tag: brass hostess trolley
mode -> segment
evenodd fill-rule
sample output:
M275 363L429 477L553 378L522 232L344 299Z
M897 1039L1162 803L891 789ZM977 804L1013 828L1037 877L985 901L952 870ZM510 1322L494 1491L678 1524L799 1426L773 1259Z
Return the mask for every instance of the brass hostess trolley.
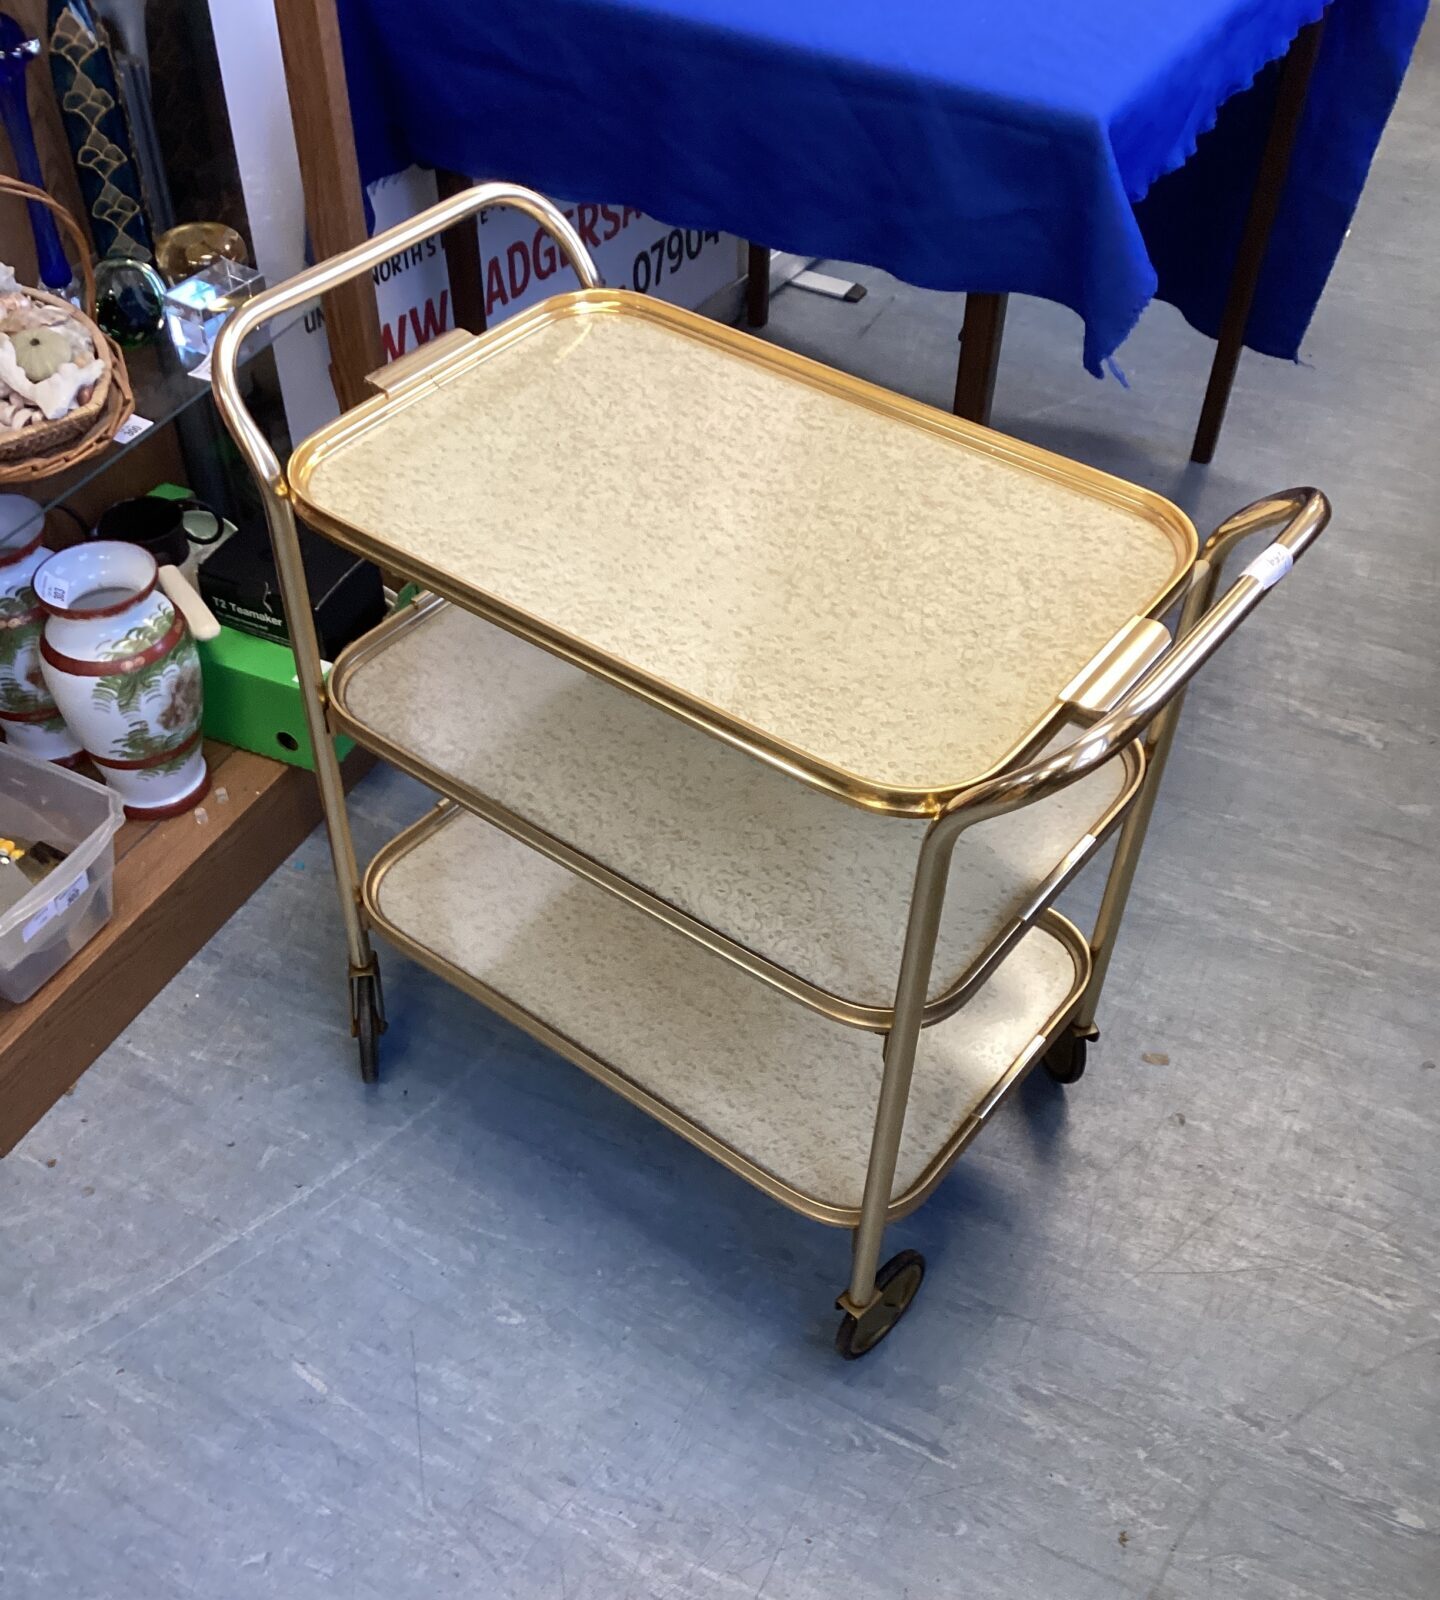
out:
M1330 508L1313 489L1277 493L1230 518L1200 550L1190 520L1157 495L975 426L650 298L604 288L575 230L537 193L491 183L472 189L253 300L224 329L213 361L220 409L262 488L310 727L348 944L351 1014L365 1080L375 1079L384 1015L372 930L550 1046L785 1205L855 1236L837 1346L849 1358L873 1349L910 1305L925 1268L913 1250L880 1263L886 1226L916 1208L1033 1065L1070 1084L1082 1074L1102 984L1187 683L1325 527ZM273 318L490 205L514 205L557 236L582 284L479 336L454 331L374 374L375 395L303 443L283 469L239 397L235 358L245 338ZM421 587L421 596L347 649L325 679L295 534L295 517ZM444 800L358 871L331 734L345 734L432 786ZM1050 906L1115 831L1119 838L1095 927L1087 937ZM1263 531L1275 540L1217 600L1222 562L1237 543Z

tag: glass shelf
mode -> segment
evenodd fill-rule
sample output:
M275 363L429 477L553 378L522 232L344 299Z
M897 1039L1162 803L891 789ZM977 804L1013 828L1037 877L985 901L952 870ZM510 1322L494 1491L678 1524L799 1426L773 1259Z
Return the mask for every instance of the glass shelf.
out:
M79 466L49 478L16 487L15 492L25 493L46 511L61 505L108 471L157 430L195 414L198 423L213 390L208 375L208 360L186 363L164 330L153 343L124 353L135 403L133 416L121 433L128 434ZM302 319L298 314L293 320L272 325L247 341L241 353L241 369L248 367L298 327ZM144 419L151 426L137 429L136 419ZM206 414L206 421L218 428L218 421Z

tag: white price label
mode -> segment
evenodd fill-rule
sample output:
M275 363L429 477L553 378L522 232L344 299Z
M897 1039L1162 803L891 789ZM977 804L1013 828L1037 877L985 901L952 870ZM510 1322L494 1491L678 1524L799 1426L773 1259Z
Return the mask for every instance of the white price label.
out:
M27 943L40 933L50 922L72 907L85 892L89 885L88 872L83 872L64 890L53 898L25 924L22 930L22 941Z
M127 444L139 437L154 425L151 420L136 414L126 420L116 431L114 438L118 444Z
M37 595L41 601L63 608L68 606L70 595L70 584L62 577L42 567L35 576L34 585Z
M1291 551L1283 545L1273 544L1248 564L1240 576L1254 578L1267 590L1283 579L1290 571L1293 565L1293 557Z

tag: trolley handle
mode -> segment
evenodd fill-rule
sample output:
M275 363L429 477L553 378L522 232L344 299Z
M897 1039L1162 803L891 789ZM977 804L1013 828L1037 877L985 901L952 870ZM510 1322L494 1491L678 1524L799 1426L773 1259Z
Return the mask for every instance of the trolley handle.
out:
M952 798L941 815L964 828L1054 792L1087 775L1136 739L1217 651L1324 530L1332 511L1327 496L1314 488L1296 488L1265 497L1228 518L1207 541L1196 564L1174 646L1127 692L1115 707L1064 748L1013 771L976 784ZM1249 563L1222 599L1208 606L1225 554L1244 538L1280 527L1277 539Z
M488 182L464 190L351 249L322 262L251 300L227 320L217 339L212 360L212 379L216 404L253 472L273 493L284 493L283 473L273 450L243 402L236 377L240 348L247 337L273 319L342 284L490 206L509 206L524 212L555 237L584 288L603 288L603 281L580 236L563 214L544 196L518 185Z
M1110 725L1110 737L1120 744L1134 738L1215 653L1276 584L1283 580L1330 521L1331 507L1325 495L1314 488L1296 488L1258 500L1223 522L1203 547L1192 576L1192 594L1202 597L1200 606L1186 606L1171 650L1139 681L1096 728ZM1240 540L1278 526L1282 529L1276 539L1247 565L1221 600L1205 609L1203 600L1212 592L1223 557Z

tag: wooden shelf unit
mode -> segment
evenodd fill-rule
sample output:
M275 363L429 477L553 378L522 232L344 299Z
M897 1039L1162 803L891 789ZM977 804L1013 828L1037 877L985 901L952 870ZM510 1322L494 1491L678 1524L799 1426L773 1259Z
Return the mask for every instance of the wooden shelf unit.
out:
M213 779L202 821L196 811L166 821L128 821L116 837L115 911L108 925L28 1002L0 1009L0 1157L9 1153L106 1048L321 820L320 802L312 773L210 741L206 749ZM356 750L343 766L348 786L373 764L370 755Z

